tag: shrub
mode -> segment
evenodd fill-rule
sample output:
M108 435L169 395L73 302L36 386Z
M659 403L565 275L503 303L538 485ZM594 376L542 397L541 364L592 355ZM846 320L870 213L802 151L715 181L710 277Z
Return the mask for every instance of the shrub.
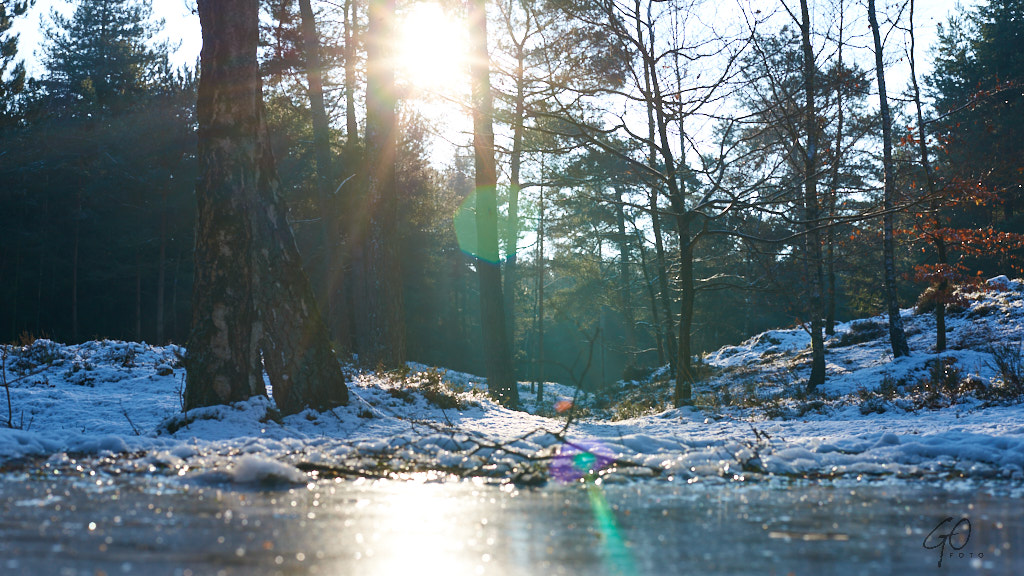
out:
M457 409L461 410L477 405L473 402L466 400L457 393L450 390L444 379L444 373L432 368L425 371L412 373L409 369L389 373L390 379L398 387L387 390L389 394L395 398L401 399L407 403L413 403L413 394L418 394L423 397L426 402L442 409Z
M993 381L992 389L986 390L988 399L997 400L1018 400L1024 393L1024 343L1015 344L995 344L989 349L992 356L990 365L998 373L999 377Z
M629 364L623 369L621 380L626 381L643 381L649 378L654 371L649 367Z
M665 408L656 398L644 397L626 399L616 405L613 409L611 420L624 420L652 414L656 413Z
M39 339L27 345L12 348L8 366L10 370L26 374L40 367L61 364L65 359L65 353L60 345L49 340Z
M860 320L862 321L851 322L848 331L841 333L833 345L835 347L843 347L871 341L883 337L887 334L887 326L883 323L871 320Z

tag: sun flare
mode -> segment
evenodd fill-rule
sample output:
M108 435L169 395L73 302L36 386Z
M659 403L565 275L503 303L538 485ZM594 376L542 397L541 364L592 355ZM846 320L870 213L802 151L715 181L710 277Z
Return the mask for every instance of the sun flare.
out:
M408 84L413 90L444 95L459 92L468 81L467 47L466 30L456 17L445 13L441 5L431 2L421 2L413 5L399 17L397 30L396 65L399 81Z

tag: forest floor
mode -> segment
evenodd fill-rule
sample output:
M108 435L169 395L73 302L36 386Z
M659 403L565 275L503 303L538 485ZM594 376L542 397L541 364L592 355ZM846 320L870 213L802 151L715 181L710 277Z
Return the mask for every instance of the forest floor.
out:
M811 395L805 392L809 363L809 335L802 329L772 330L703 357L693 407L674 409L667 404L672 389L663 369L643 381L620 382L599 395L580 394L566 385L548 384L542 402L536 402L528 384L520 384L525 411L511 411L490 400L481 377L413 364L401 371L379 374L349 369L350 405L329 411L280 416L271 397L257 397L241 403L182 412L183 348L114 341L64 345L45 340L0 348L4 358L0 396L0 469L48 469L55 473L82 472L81 461L111 473L135 472L231 483L271 482L300 483L327 477L457 478L474 477L539 485L553 478L571 481L587 476L609 483L643 477L690 483L754 482L779 479L930 480L941 482L965 478L1022 485L1024 464L1024 284L1000 277L989 281L989 290L966 293L964 305L950 310L947 321L948 352L934 354L935 322L933 315L902 311L913 355L892 359L884 316L840 324L826 343L828 382ZM9 391L12 427L7 427Z

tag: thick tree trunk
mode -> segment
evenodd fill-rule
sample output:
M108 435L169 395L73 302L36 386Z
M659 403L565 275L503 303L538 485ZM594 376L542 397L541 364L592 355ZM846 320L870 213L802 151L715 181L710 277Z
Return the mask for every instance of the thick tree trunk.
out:
M369 37L367 48L367 116L366 122L368 218L369 225L362 251L361 301L356 312L363 316L362 327L361 360L371 365L394 367L404 364L406 357L401 275L398 254L398 211L396 161L398 138L394 68L391 45L394 34L395 0L372 0L369 5Z
M474 138L476 193L476 226L479 252L476 262L480 282L481 316L485 362L487 366L488 390L503 404L513 408L518 407L519 400L507 337L499 260L497 200L496 195L497 180L493 126L493 102L491 93L489 56L487 48L486 0L470 0L468 7L468 19L470 43Z
M891 346L894 357L909 356L910 352L899 310L896 282L894 236L895 176L894 163L892 155L892 119L887 97L882 48L874 0L868 0L868 16L874 44L876 74L878 83L883 143L884 192L883 203L885 212L883 216L883 260Z
M690 233L690 225L695 215L687 208L684 188L670 144L668 128L669 120L653 58L648 53L645 57L645 69L647 76L649 120L652 106L665 170L665 180L668 190L668 197L675 220L679 254L679 266L677 281L680 292L680 311L679 334L676 344L676 366L673 402L676 407L692 404L692 385L694 378L692 367L691 334L695 288L693 270L693 239ZM654 33L649 23L649 36L653 37Z
M822 318L823 310L822 288L823 278L821 237L818 227L819 210L817 188L818 119L815 98L817 83L817 69L810 37L811 25L807 0L801 0L801 29L805 102L805 129L807 140L804 163L804 205L805 255L808 285L812 357L812 365L807 387L809 392L825 382L826 373Z
M259 122L259 73L256 59L258 4L247 0L198 0L198 7L204 40L201 57L201 76L197 104L199 181L197 185L196 239L191 332L189 337L185 409L234 402L265 393L260 371L256 308L252 281L254 264L250 254L253 243L250 213L256 181Z
M204 40L198 105L200 181L197 187L197 237L192 329L189 340L186 409L241 400L264 392L259 352L261 347L278 406L287 414L306 407L325 408L347 402L347 390L286 220L287 210L279 199L279 183L262 112L262 92L256 54L258 32L258 5L245 0L198 0Z
M287 210L279 195L280 185L266 127L261 116L260 125L257 194L251 219L256 246L254 252L256 266L253 280L258 300L262 330L261 346L263 361L273 389L274 400L283 413L295 413L308 406L320 410L348 403L348 395L344 376L330 343L329 335L305 272L287 220Z

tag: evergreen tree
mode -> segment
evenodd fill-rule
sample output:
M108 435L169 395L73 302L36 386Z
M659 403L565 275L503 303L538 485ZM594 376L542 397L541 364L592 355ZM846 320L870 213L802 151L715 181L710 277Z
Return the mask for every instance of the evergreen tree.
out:
M47 72L43 84L50 97L53 112L62 115L108 114L115 105L137 101L147 90L156 70L167 68L167 46L152 46L151 40L161 24L150 22L151 5L135 0L81 0L70 19L55 11L51 12L52 25L44 31L46 42L44 49Z
M9 32L16 17L24 15L31 2L27 0L7 2L0 4L0 128L15 122L15 109L17 105L14 98L25 89L26 72L23 62L14 63L18 50L18 36Z
M971 10L958 13L940 31L934 73L926 79L940 116L935 125L936 134L943 145L938 151L936 161L938 179L976 184L997 196L1002 210L985 210L989 225L1009 231L1022 231L1021 222L1017 215L1024 202L1024 184L1021 180L1020 159L1024 154L1024 92L1020 89L1024 80L1024 0L991 0Z
M471 76L472 86L476 195L476 233L478 253L476 263L480 287L481 323L489 392L503 404L511 408L518 407L519 397L508 339L501 280L498 233L497 196L497 175L493 126L493 97L491 92L490 67L487 45L486 0L472 0L468 6L468 24L470 29Z

